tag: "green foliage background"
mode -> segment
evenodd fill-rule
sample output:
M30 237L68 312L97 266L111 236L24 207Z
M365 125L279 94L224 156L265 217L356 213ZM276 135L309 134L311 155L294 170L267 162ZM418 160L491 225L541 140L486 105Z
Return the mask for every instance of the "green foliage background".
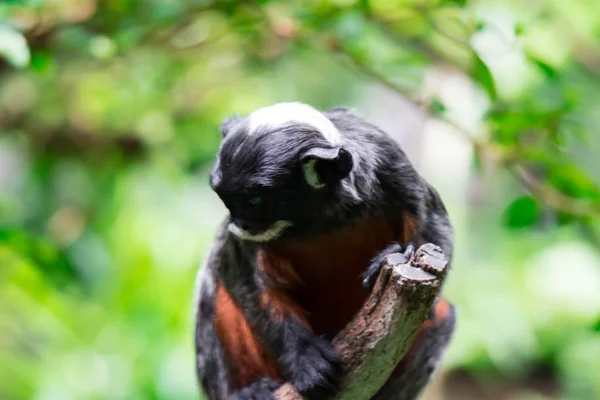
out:
M220 139L219 124L224 116L280 101L300 100L325 109L339 104L360 106L365 86L374 83L405 97L432 119L450 128L471 152L468 192L452 181L431 175L447 202L457 230L456 262L446 292L459 311L459 327L437 382L426 395L433 399L600 398L600 191L600 142L597 130L600 118L600 3L589 0L371 0L301 1L107 0L3 0L0 11L0 399L196 399L192 345L192 297L195 274L224 210L207 188L207 175ZM433 70L459 75L476 94L481 111L460 109L457 101L430 90L427 82ZM452 165L455 155L450 150L438 163Z

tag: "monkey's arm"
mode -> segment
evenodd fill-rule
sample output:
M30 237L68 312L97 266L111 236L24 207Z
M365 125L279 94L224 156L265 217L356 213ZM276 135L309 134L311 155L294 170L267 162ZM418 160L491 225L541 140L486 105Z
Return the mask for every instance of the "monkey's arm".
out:
M328 341L313 334L303 321L301 309L284 296L272 288L267 287L257 264L257 251L255 247L228 234L225 223L219 234L206 266L206 274L201 281L215 284L213 291L206 296L202 293L198 304L197 343L199 377L209 391L230 395L233 391L233 397L240 399L269 398L260 396L282 379L289 380L300 393L312 399L324 398L336 392L341 371L339 367L339 357ZM217 380L225 380L224 388ZM210 307L211 299L214 299L214 307ZM213 399L222 399L220 394Z
M435 312L430 312L448 268L445 259L437 247L430 244L420 247L408 263L401 255L393 255L388 258L371 295L357 315L333 340L334 347L341 355L346 372L341 391L336 400L356 400L377 399L414 400L430 380L432 370L431 366L439 362L454 329L454 309L446 300L439 301L433 308ZM281 400L302 400L291 385L285 385L276 391L276 399Z

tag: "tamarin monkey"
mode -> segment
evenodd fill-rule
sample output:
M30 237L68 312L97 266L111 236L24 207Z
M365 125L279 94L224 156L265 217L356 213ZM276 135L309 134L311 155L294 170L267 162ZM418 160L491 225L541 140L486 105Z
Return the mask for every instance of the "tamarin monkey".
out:
M307 400L332 398L339 391L342 372L339 356L331 344L332 337L346 325L361 308L376 280L385 257L393 253L401 253L408 257L415 247L425 243L433 243L441 247L450 263L453 250L453 232L445 207L436 191L417 173L395 140L345 107L323 112L303 103L281 103L256 110L246 117L236 116L227 119L220 125L223 138L209 182L229 212L199 273L197 283L195 339L198 380L207 399L273 400L272 392L285 382L290 382ZM439 298L420 330L410 350L374 398L413 399L419 395L440 360L454 329L454 307L443 298Z

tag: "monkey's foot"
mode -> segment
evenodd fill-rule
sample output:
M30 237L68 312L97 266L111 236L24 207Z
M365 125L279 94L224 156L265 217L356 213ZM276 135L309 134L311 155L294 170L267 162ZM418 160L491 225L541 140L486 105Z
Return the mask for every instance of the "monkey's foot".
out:
M281 382L278 382L270 378L264 378L251 384L232 394L227 400L275 400L273 393L275 390L281 386Z
M376 282L382 267L385 263L386 258L390 255L395 253L399 253L405 258L405 262L408 262L415 252L415 245L409 242L403 252L402 247L399 243L392 243L385 249L372 259L370 264L366 270L361 274L363 287L369 294L371 292Z

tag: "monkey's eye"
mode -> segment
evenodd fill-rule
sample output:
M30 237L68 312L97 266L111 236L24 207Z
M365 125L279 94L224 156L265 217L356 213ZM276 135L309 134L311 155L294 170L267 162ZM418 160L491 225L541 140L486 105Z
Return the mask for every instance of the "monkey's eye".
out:
M247 201L250 206L257 206L261 204L262 200L262 198L257 196L258 197L253 197L248 199Z

